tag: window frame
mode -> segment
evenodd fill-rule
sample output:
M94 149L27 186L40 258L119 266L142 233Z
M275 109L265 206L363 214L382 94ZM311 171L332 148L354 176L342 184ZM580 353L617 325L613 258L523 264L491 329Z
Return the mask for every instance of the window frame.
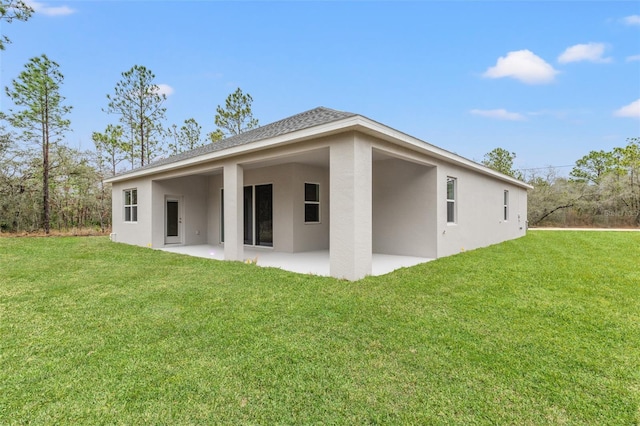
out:
M509 220L509 190L504 190L503 195L503 219L505 222Z
M304 191L303 195L304 205L303 213L304 217L304 224L321 224L321 204L320 183L312 182L304 182ZM317 212L317 220L307 220L307 206L316 206ZM307 185L314 185L316 189L316 200L307 200Z
M137 188L128 188L123 190L123 221L126 223L138 223L138 199Z
M457 202L456 198L457 194L457 177L447 176L446 183L446 214L447 224L456 224L458 219L457 210ZM451 181L453 185L452 190L452 198L449 198L449 184ZM450 221L450 205L451 209L452 217Z

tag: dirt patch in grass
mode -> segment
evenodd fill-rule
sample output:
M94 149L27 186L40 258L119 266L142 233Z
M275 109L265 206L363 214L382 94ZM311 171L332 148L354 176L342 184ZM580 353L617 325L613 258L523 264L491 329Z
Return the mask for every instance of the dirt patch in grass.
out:
M49 234L45 234L43 230L34 231L8 232L0 232L0 238L38 237L59 237L82 236L107 236L111 233L111 229L105 229L103 232L101 229L91 228L74 228L70 229L65 229L61 230L57 229L52 229Z

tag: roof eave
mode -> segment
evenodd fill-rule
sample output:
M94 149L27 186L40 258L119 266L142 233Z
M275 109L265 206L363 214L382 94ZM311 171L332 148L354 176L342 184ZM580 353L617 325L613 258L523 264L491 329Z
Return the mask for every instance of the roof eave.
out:
M512 177L504 174L461 156L404 133L365 117L359 116L363 121L363 128L375 132L376 136L384 140L421 152L425 152L433 157L496 178L510 183L526 189L533 189L533 186Z
M213 161L218 161L240 155L311 139L352 130L357 130L408 148L415 151L425 153L436 158L496 178L527 189L532 189L533 187L521 181L488 168L482 165L455 154L365 117L359 115L356 115L328 123L257 141L244 145L240 145L190 158L174 162L133 171L106 179L104 183L114 183L176 170Z
M265 149L319 137L333 134L341 132L356 125L355 120L359 116L354 116L320 125L299 130L281 135L252 142L244 145L240 145L190 158L174 162L132 171L124 174L111 177L104 180L105 183L113 183L175 170L200 164L213 161L219 161L228 158Z

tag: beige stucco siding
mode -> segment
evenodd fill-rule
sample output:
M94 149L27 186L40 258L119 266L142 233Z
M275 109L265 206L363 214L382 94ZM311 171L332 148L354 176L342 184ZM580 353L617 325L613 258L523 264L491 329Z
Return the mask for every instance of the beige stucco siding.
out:
M152 244L152 205L151 182L148 178L139 178L126 181L113 183L112 190L112 208L113 222L112 227L113 239L118 242L142 246L148 246ZM137 222L124 222L124 189L137 189Z
M526 231L526 190L506 182L497 180L459 167L443 164L438 169L438 258L464 251L486 246L525 235ZM447 223L447 214L446 195L447 177L453 177L457 179L456 210L456 224ZM506 222L503 218L503 199L505 190L509 190L509 217Z
M273 184L273 213L274 251L295 252L328 249L329 245L329 196L328 169L301 164L292 163L274 166L254 168L244 171L244 186L249 186L267 184ZM208 227L207 240L209 244L217 244L221 241L220 230L220 196L224 183L221 175L216 175L208 178L208 198L207 202L208 212ZM321 222L317 224L304 224L304 182L320 183L321 207Z
M162 247L165 243L165 198L170 197L178 199L180 203L180 214L181 222L180 227L181 243L188 245L205 244L207 240L207 207L208 181L205 176L194 175L165 180L155 180L152 187L153 195L152 207L154 212L152 226L152 243L154 247Z
M373 219L372 224L373 252L378 253L435 258L437 253L436 223L438 202L436 198L437 174L435 167L430 167L395 158L388 158L373 162Z
M352 280L359 279L371 273L372 265L372 142L370 138L358 133L349 133L341 140L333 144L330 148L330 214L331 218L330 237L330 271L332 276Z
M245 171L244 182L245 186L250 186L266 184L272 184L273 232L273 250L288 252L292 252L292 231L291 227L292 215L291 184L292 166L291 164L282 165L253 169Z
M290 188L291 192L292 208L291 226L292 230L292 251L297 252L329 249L329 233L330 225L329 202L330 198L329 179L329 172L328 168L311 166L302 164L294 164L292 168L291 184ZM314 183L319 184L320 198L320 223L305 223L304 218L304 183Z
M331 182L351 179L350 195L338 196L343 204L348 197L358 198L363 192L362 182L371 181L371 217L345 218L348 222L363 229L370 225L372 252L427 257L440 257L522 236L525 232L526 210L526 190L510 183L409 150L397 147L363 134L353 132L308 142L309 149L358 143L370 157L373 150L383 153L383 158L373 159L369 168L354 166L354 155L361 151L346 150L347 157L334 157L335 170L296 162L260 167L257 153L242 159L242 164L248 163L252 166L243 168L243 185L273 184L274 232L274 251L294 252L327 249L330 245L330 225L336 214L331 215ZM165 173L151 179L139 178L113 184L113 230L117 241L144 246L164 246L165 196L175 196L181 200L183 244L218 244L220 240L220 198L223 185L222 163L214 162L208 165L203 164L177 172ZM321 205L321 220L319 224L304 224L304 182L320 183ZM446 179L448 175L457 178L457 224L446 224ZM123 221L123 189L138 188L138 222L129 224ZM509 221L502 218L504 189L509 190ZM286 148L278 148L274 157L288 153Z
M216 245L222 241L221 234L221 202L223 183L223 178L221 174L208 176L208 188L207 211L207 222L208 226L207 239L207 244Z

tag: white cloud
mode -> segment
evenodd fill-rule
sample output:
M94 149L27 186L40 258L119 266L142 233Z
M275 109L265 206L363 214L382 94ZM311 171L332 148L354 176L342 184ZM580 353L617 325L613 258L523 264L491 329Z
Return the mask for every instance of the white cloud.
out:
M170 86L166 84L159 84L157 86L158 88L157 93L161 95L163 94L167 96L167 97L174 93L174 89Z
M61 6L50 6L45 3L35 1L31 0L26 0L26 4L30 6L36 13L40 13L49 16L63 16L72 14L77 11L65 5Z
M581 109L544 109L535 111L531 111L526 113L527 116L536 117L551 117L560 120L568 121L574 123L583 122L586 116L592 115L594 113L588 109L583 108Z
M469 111L471 114L500 120L515 121L523 121L527 119L521 114L513 112L509 112L504 109L482 110L474 109Z
M638 55L634 55L626 57L626 62L639 61L640 61L640 54Z
M211 79L220 79L224 76L223 73L219 72L206 72L203 74L204 78Z
M640 99L639 99L625 106L624 106L617 110L613 113L615 116L622 117L640 118Z
M605 43L595 43L591 42L586 44L578 44L567 48L558 58L558 63L566 63L584 61L603 63L611 62L613 58L607 57L603 57L606 47Z
M623 17L623 22L628 25L640 25L640 15L631 15L624 18Z
M527 84L543 84L552 82L555 76L558 72L549 64L529 50L520 50L507 53L506 57L499 57L495 66L489 68L483 75L484 77L493 78L511 77Z

